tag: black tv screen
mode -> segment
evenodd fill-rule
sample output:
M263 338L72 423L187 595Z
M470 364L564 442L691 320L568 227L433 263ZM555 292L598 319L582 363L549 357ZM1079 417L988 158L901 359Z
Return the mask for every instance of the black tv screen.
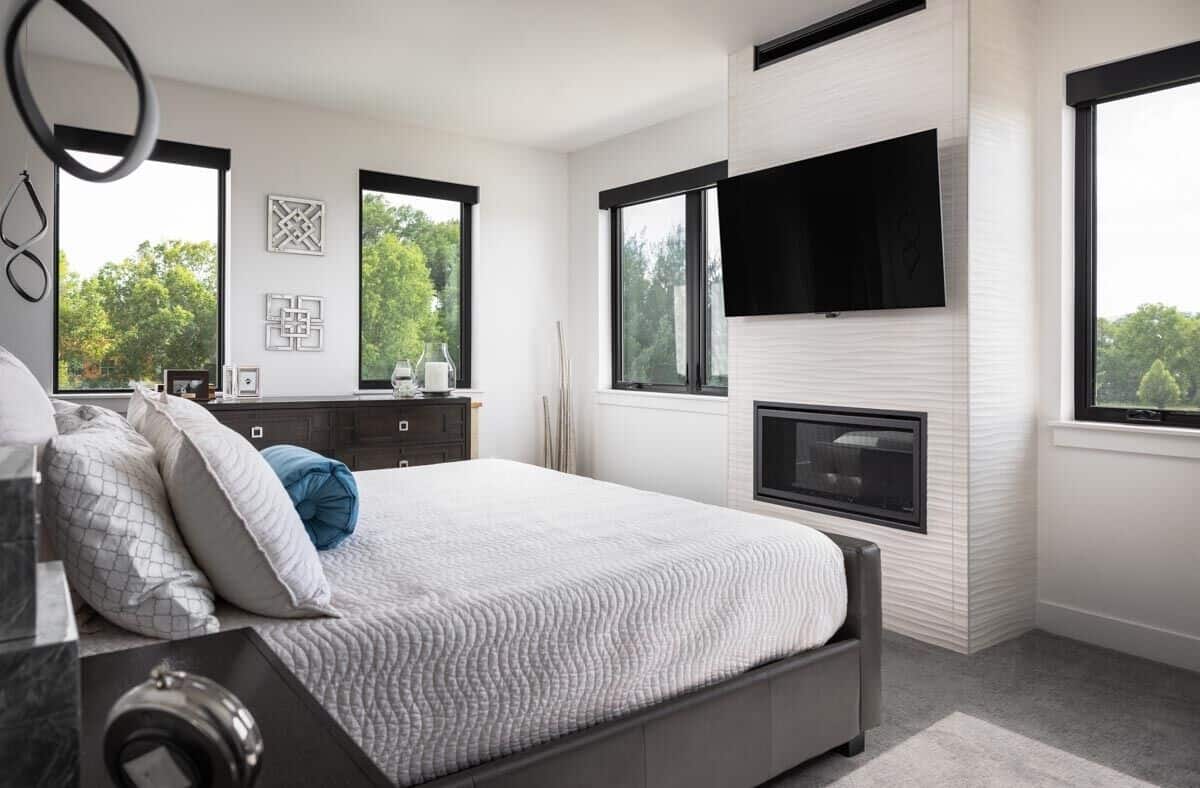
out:
M936 129L922 132L718 181L719 216L726 316L743 316L945 306L945 292Z

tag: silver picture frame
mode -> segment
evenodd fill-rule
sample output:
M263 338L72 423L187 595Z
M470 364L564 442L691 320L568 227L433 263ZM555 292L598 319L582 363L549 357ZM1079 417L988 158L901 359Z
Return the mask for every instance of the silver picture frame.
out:
M241 398L255 398L260 397L262 388L261 369L258 365L237 365L237 396Z

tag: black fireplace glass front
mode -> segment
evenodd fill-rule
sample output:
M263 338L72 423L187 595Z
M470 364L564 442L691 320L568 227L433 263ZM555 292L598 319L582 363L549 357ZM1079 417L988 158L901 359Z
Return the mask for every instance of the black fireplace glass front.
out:
M773 403L755 403L755 498L919 532L925 532L924 492L925 482L925 413L848 409Z

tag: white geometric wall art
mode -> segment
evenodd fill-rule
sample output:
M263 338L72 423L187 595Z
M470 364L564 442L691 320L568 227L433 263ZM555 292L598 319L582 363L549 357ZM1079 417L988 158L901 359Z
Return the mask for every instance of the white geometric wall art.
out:
M323 255L325 234L325 205L323 201L304 198L269 195L267 210L267 251L298 254Z
M323 297L300 295L267 294L265 300L265 346L267 350L284 351L318 352L323 350L325 301Z

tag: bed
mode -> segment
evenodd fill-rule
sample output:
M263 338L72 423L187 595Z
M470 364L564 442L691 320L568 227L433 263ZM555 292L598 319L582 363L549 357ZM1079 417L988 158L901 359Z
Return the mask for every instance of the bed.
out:
M357 473L361 499L360 526L351 541L321 557L341 617L295 620L261 618L227 606L217 610L223 627L253 626L380 767L400 784L445 788L520 786L753 786L835 746L853 754L879 719L880 554L869 542L826 536L804 526L500 460ZM142 645L149 640L94 620L83 624L82 654Z

